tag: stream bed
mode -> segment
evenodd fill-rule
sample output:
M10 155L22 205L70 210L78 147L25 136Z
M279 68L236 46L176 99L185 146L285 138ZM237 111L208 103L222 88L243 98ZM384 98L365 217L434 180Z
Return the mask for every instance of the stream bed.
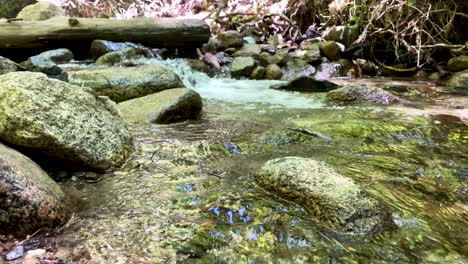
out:
M462 95L435 95L414 99L410 96L401 104L391 107L366 106L334 107L323 103L324 94L303 94L269 90L272 81L253 81L209 78L179 65L172 67L180 74L187 86L199 92L204 99L204 109L200 119L171 125L132 125L130 129L135 138L137 151L121 169L104 174L99 180L86 181L87 177L74 177L60 184L77 201L79 209L56 239L56 247L63 258L79 263L468 263L468 154L467 97ZM301 207L270 194L255 185L253 175L267 160L286 156L299 156L324 161L344 175L353 178L359 185L391 210L395 224L394 228L376 237L343 237L323 232ZM433 84L377 79L373 80L341 80L337 82L368 82L399 87L444 89ZM312 131L324 136L318 137L300 131Z

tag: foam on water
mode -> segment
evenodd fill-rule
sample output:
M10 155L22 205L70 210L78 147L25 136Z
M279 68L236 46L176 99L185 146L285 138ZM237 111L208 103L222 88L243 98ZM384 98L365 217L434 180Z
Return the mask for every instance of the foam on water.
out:
M316 95L288 92L270 89L270 86L284 82L280 81L262 80L241 80L226 78L210 78L207 74L192 70L186 61L178 59L172 60L158 61L158 62L175 71L181 78L186 86L198 92L204 99L221 101L238 104L242 104L248 108L258 104L267 104L271 107L304 108L304 109L313 108L319 108L323 106Z

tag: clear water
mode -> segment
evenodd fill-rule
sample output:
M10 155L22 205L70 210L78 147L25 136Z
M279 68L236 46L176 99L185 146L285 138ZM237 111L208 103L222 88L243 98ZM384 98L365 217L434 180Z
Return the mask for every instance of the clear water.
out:
M436 104L424 97L393 108L377 107L328 107L322 103L323 94L308 95L268 90L270 82L221 79L217 80L189 70L185 64L175 61L165 62L180 74L186 85L198 91L205 100L203 114L199 120L170 125L140 125L130 127L139 149L122 169L107 173L99 183L90 183L81 180L64 182L63 187L79 201L80 209L56 241L60 249L68 252L75 263L467 263L468 247L467 181L468 177L468 127L464 121L449 114L452 109L442 102ZM348 238L322 232L301 207L267 193L254 184L253 175L264 162L273 158L293 155L325 161L344 175L352 178L374 197L391 209L397 227L376 237ZM325 134L331 141L292 132L287 128L302 128ZM435 105L448 111L436 113L431 110ZM461 104L466 99L450 97ZM404 82L411 88L416 84Z

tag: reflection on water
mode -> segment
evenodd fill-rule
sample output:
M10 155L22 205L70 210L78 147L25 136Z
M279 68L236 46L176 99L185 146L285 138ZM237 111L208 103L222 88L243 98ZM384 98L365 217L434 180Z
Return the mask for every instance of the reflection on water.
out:
M466 263L468 252L467 176L468 172L468 128L464 122L442 116L427 117L384 108L316 108L319 97L294 95L271 102L283 104L283 108L269 107L265 98L257 101L252 93L253 102L260 103L249 107L238 107L239 101L230 104L231 98L206 99L204 113L200 120L171 125L138 125L131 127L139 149L121 170L107 173L102 181L95 184L66 182L63 187L81 201L81 209L59 239L61 248L68 248L77 263L371 263ZM389 207L392 212L396 228L373 238L346 237L326 231L298 206L267 193L254 184L253 175L264 162L270 159L290 155L308 157L325 161L344 175L351 177L374 197ZM295 107L286 109L289 99ZM315 106L301 108L302 103ZM318 133L333 140L324 140Z

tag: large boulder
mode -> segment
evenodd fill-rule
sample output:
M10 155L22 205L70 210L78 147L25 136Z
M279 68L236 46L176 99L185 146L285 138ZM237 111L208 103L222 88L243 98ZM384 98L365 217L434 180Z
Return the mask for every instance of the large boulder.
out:
M61 16L65 15L64 10L50 1L45 0L41 0L35 4L24 7L16 17L26 21L37 21L46 20L53 17L57 16Z
M96 59L107 53L118 51L126 48L133 47L140 47L140 45L134 43L128 42L115 42L104 40L95 40L91 43L90 52L93 59Z
M251 57L236 57L233 61L231 67L231 76L234 77L249 77L256 66L256 64L255 60Z
M380 88L363 86L350 85L328 92L327 95L327 100L337 105L349 105L363 103L370 103L382 105L388 105L396 103L399 101L398 97Z
M84 70L72 71L68 72L69 83L92 88L98 95L108 96L112 100L116 102L120 102L148 95L154 93L173 88L179 88L185 86L177 74L168 68L158 65L144 65L136 67L117 67L95 68Z
M167 90L157 93L119 103L118 108L126 121L130 123L156 123L163 124L184 121L190 119L196 118L202 110L202 99L198 93L190 89L181 88Z
M96 66L105 65L115 65L130 60L134 60L144 58L154 58L154 56L150 49L143 47L130 47L119 50L107 53L98 58L95 63Z
M284 84L280 84L272 86L271 88L281 90L291 91L310 92L327 92L339 88L340 86L332 82L324 80L318 80L311 77L303 76L288 82Z
M0 57L0 75L5 74L11 72L17 71L18 69L18 67L16 63L8 59L1 56Z
M460 88L468 88L468 70L465 70L465 71L454 73L449 80L448 85L453 87Z
M36 0L13 0L15 1L9 0L0 0L0 18L15 18L20 11L26 6L36 3Z
M255 182L268 191L285 199L298 203L320 223L333 231L359 235L378 234L392 223L390 213L378 202L370 197L351 179L341 175L324 162L298 157L287 157L267 161L255 176Z
M222 48L232 48L239 47L243 46L244 43L242 35L240 32L233 30L229 30L231 31L227 31L219 33L218 36L219 43Z
M334 26L328 29L324 32L323 37L324 39L341 43L345 45L345 47L351 47L356 40L358 39L359 35L359 29L358 25L354 25L352 26Z
M464 55L464 56L453 57L448 61L447 68L450 72L455 72L462 71L468 69L468 56Z
M23 237L36 231L43 226L52 227L65 223L71 215L72 209L71 204L56 182L55 182L35 163L30 159L17 151L0 144L0 235L6 235L10 234Z
M105 170L121 166L127 159L134 149L133 140L124 121L118 112L114 103L107 98L98 96L93 90L85 87L80 87L50 78L41 73L25 72L14 72L0 76L0 139L16 146L26 153L39 160L47 159L49 165L63 166L81 168L92 168L98 170Z

